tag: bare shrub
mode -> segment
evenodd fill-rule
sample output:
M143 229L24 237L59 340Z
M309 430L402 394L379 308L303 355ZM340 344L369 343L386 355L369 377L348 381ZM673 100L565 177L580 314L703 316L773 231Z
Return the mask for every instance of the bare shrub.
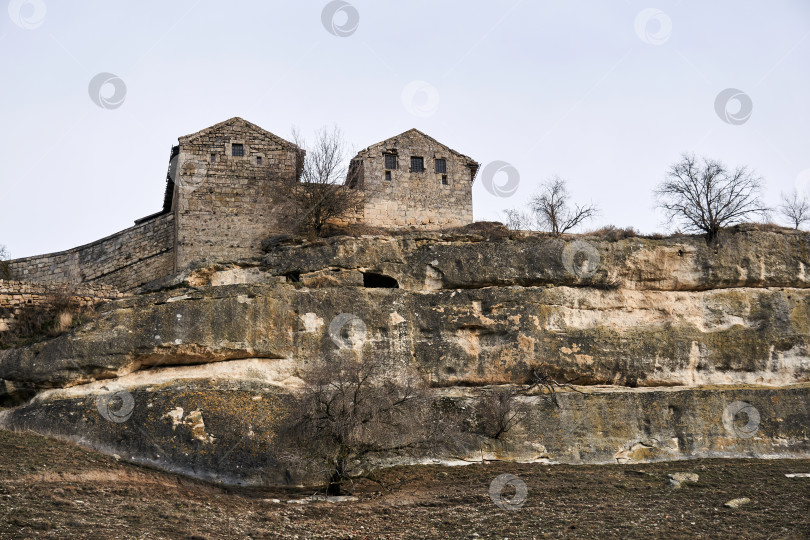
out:
M280 453L295 469L323 479L327 494L340 494L347 481L360 477L373 478L373 469L381 459L396 456L413 456L428 451L448 450L459 444L461 431L452 415L436 407L426 385L420 378L397 375L391 364L379 358L368 359L340 358L332 361L319 359L301 375L306 387L294 397L289 412L281 423L279 440L284 447Z
M640 235L638 233L633 227L619 228L613 225L607 225L594 231L587 233L589 235L601 237L603 239L609 241L618 241L623 239L636 237Z
M10 256L8 249L5 245L0 244L0 279L7 280L13 279L12 273L9 264L7 260Z
M505 223L508 229L516 231L529 231L536 230L539 228L535 221L534 216L525 210L517 209L508 209L504 211Z
M523 393L528 393L535 389L542 394L548 395L555 406L559 408L560 406L556 396L558 389L562 388L566 388L582 394L585 394L575 388L570 384L579 379L578 377L560 383L553 377L549 373L543 366L532 366L529 371L527 386Z
M507 387L488 391L477 401L474 408L475 414L475 423L476 431L492 439L499 439L522 421L528 413L528 407L517 400L520 395L519 389L515 387Z
M476 234L481 236L488 240L495 240L508 238L512 237L510 231L503 223L495 221L477 221L472 223L450 229L447 233L456 234Z
M806 195L799 195L795 188L790 194L781 193L781 202L779 209L782 215L798 230L801 225L810 221L810 202Z
M760 199L763 182L762 178L756 175L745 166L730 170L722 162L703 157L700 161L692 154L683 154L681 160L672 165L664 182L659 185L655 192L658 204L670 222L680 223L688 230L705 233L707 241L714 239L721 228L745 221L757 216L766 217L769 210Z
M300 233L310 233L320 237L330 220L339 220L352 214L362 201L362 193L357 185L358 169L349 166L350 162L349 150L339 129L335 126L330 129L322 128L316 133L314 144L309 145L295 128L293 134L295 142L302 150L299 154L299 162L297 167L300 172L300 182L297 177L283 195L283 213L293 229Z

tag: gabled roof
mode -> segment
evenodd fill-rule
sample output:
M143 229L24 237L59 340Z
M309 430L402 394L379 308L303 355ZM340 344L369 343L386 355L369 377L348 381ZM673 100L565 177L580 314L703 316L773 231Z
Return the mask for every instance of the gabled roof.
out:
M181 144L192 142L200 137L219 130L224 127L236 124L241 124L250 130L283 146L293 149L298 149L297 145L278 136L258 126L239 117L234 117L194 133L177 138Z
M397 138L407 135L416 134L434 143L463 161L466 161L468 166L473 170L473 183L477 174L480 164L470 157L455 150L440 142L434 138L415 128L412 128L404 132L369 146L357 154L382 146L384 148L391 145Z

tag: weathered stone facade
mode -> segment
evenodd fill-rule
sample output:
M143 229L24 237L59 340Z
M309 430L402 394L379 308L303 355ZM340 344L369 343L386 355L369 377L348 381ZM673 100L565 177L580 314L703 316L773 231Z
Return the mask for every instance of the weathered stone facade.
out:
M366 224L387 228L410 226L428 229L438 229L472 223L472 187L479 165L472 159L451 149L416 129L411 130L373 145L359 152L352 162L349 180L364 191L364 207L361 220ZM412 158L421 159L422 170Z
M137 221L135 226L90 244L65 251L9 261L8 268L13 279L46 283L106 283L125 291L132 290L203 260L225 261L261 256L261 240L274 233L288 232L292 225L285 221L282 209L286 194L299 185L302 151L298 146L240 118L233 118L182 138L172 151L163 210ZM479 165L471 159L452 150L417 130L413 129L363 150L352 161L345 188L363 190L362 205L335 223L362 223L385 228L414 227L433 230L472 223L472 184ZM397 154L397 167L386 169L384 153ZM411 157L422 157L423 171L411 171Z
M260 251L260 242L272 232L285 229L278 212L279 190L297 178L296 166L299 150L297 146L240 118L234 118L179 139L178 167L172 210L177 217L176 268L182 268L194 261L205 259L226 260L254 256Z

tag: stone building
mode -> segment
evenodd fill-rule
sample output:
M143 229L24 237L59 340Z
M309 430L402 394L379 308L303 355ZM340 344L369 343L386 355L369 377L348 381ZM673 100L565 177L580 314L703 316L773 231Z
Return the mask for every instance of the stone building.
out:
M9 269L16 279L44 283L103 283L128 291L187 267L191 263L205 259L224 261L260 255L261 240L274 233L287 232L290 228L281 211L285 194L299 180L302 151L297 145L240 118L232 118L195 133L181 137L172 149L162 210L135 221L134 226L92 243L61 252L8 261ZM363 190L362 204L348 220L385 228L412 227L435 229L472 223L472 184L479 166L474 160L455 151L417 130L413 129L364 149L351 162L345 188Z
M416 129L413 129L375 144L359 152L352 161L347 183L364 191L364 201L360 220L369 225L391 228L407 226L435 229L472 223L472 188L479 166L473 159L448 147Z

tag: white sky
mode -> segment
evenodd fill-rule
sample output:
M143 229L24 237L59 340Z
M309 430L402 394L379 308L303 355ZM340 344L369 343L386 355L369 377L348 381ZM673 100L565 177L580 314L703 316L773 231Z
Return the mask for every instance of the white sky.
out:
M356 30L343 38L330 34L321 21L327 1L99 0L2 0L10 9L0 11L0 239L14 258L67 249L115 232L160 209L170 149L178 137L238 115L288 139L294 124L306 135L323 125L338 124L356 150L415 127L483 163L506 161L521 174L516 193L501 198L487 191L480 173L474 188L475 219L499 219L501 210L522 205L541 182L556 173L566 179L576 200L596 202L603 212L588 228L610 223L649 232L668 229L653 207L651 191L683 151L706 155L733 165L748 164L766 179L768 203L777 204L779 192L810 184L810 1L614 1L351 1L360 20ZM715 110L716 95L728 88L737 88L752 99L753 111L747 121L736 126L722 121ZM127 86L122 105L111 110L96 105L87 91L91 80L101 71L117 75ZM338 27L352 22L346 10L335 15ZM740 105L733 100L726 111L734 115ZM113 88L106 85L101 94L110 98Z

